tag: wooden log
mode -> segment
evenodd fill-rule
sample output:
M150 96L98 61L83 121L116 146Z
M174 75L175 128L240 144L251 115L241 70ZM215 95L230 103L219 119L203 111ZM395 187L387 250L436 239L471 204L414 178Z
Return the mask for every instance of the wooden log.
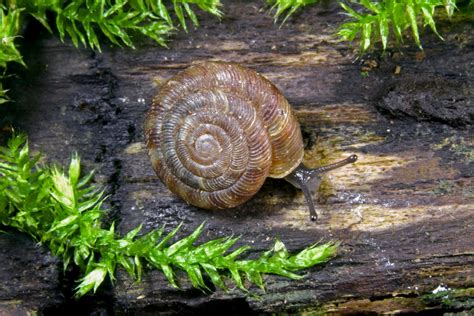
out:
M137 50L109 48L104 45L102 54L74 48L45 33L28 32L23 50L29 69L18 73L18 78L10 83L15 103L2 110L16 128L27 131L33 149L44 151L47 160L65 164L73 151L79 152L86 169L97 169L96 181L108 186L109 204L123 234L143 222L146 230L166 225L169 229L183 222L182 237L206 220L206 232L201 240L232 234L242 236L240 243L254 246L250 256L269 248L278 236L293 252L317 241L340 240L340 254L326 265L308 270L305 278L296 282L273 276L266 277L266 292L250 287L259 297L250 296L237 290L203 293L193 289L185 278L180 278L182 290L172 289L159 271L148 271L141 283L136 283L122 271L118 271L118 280L90 309L106 308L117 313L144 312L189 313L218 311L224 308L230 313L301 312L404 312L469 310L472 306L474 265L473 127L473 34L468 18L455 24L441 23L440 30L445 38L444 43L430 33L423 36L424 54L411 47L404 47L403 52L354 62L355 55L346 43L339 43L332 36L338 23L343 19L336 4L312 7L279 28L259 3L229 1L224 4L225 18L221 21L203 15L200 28L187 34L177 33L168 50L145 41ZM360 158L356 164L333 172L325 177L317 197L319 222L309 222L303 195L284 181L269 179L251 201L236 209L217 212L204 211L188 205L168 191L154 175L144 149L142 123L153 93L161 83L189 65L204 60L222 60L239 62L257 70L276 84L292 104L301 123L306 145L305 162L313 167L357 152ZM34 309L41 311L50 306L73 309L69 300L58 300L45 281L28 284L44 297L54 297ZM441 287L452 289L450 303L442 302L431 294ZM29 262L25 268L34 271L43 261L26 251ZM4 302L19 300L19 292L8 292L0 298ZM1 256L2 262L19 263L14 255ZM13 253L17 250L0 235L2 243ZM0 280L7 280L10 272L1 272ZM65 282L53 272L54 282ZM54 261L47 268L57 267Z
M53 305L58 304L62 301L58 265L58 260L51 255L46 249L39 247L26 235L14 232L3 232L0 237L0 315L28 315L39 310L44 310Z

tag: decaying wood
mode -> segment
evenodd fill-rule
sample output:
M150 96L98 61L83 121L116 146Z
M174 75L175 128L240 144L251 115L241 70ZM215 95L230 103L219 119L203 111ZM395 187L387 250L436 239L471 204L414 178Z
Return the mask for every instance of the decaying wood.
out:
M2 111L3 118L29 134L31 147L45 152L47 161L66 163L73 151L79 152L86 169L97 169L96 181L107 186L110 194L109 205L122 234L142 223L149 229L166 225L169 229L183 221L182 236L206 221L206 233L202 240L229 234L242 236L241 243L252 245L256 252L269 248L276 237L281 238L290 250L296 251L316 241L339 240L342 246L338 257L323 266L311 269L301 281L293 281L273 276L266 277L266 293L253 288L258 298L233 289L226 293L219 289L206 294L196 290L183 278L181 290L172 289L158 271L148 272L138 285L120 270L114 287L103 287L101 296L88 308L123 313L186 313L225 310L230 313L293 312L315 311L338 312L413 312L429 310L467 310L472 308L474 266L473 95L473 31L467 20L439 25L444 42L428 32L423 38L424 54L406 46L402 52L353 62L356 57L346 43L338 43L331 35L342 18L336 5L313 7L279 28L259 3L228 1L225 5L225 18L221 21L203 15L200 29L187 34L177 33L168 50L147 42L136 50L103 48L102 54L76 49L48 35L31 30L25 36L23 51L29 68L11 82L11 96L17 101ZM152 95L159 84L189 64L209 59L240 62L261 72L278 86L294 107L304 132L307 165L314 166L356 153L360 158L356 164L333 172L324 179L318 197L320 218L317 223L310 222L302 194L283 181L269 180L250 202L234 210L211 212L192 207L170 193L156 178L144 150L142 122ZM77 306L63 296L65 284L72 286L48 252L22 237L16 242L10 234L0 236L2 255L0 259L0 313L21 310L36 311ZM427 300L427 295L440 286L460 290L455 306Z

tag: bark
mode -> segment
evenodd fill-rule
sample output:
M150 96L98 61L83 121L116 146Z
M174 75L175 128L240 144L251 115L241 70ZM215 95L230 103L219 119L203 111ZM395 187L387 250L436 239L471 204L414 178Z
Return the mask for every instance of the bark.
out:
M98 296L77 302L69 298L77 272L62 274L61 266L45 249L36 247L34 241L14 232L0 235L1 250L0 263L0 312L30 311L49 312L64 310L109 313L195 313L225 310L229 313L302 312L367 313L471 310L473 306L474 269L473 112L473 29L468 17L438 25L445 42L426 30L422 37L424 53L407 44L400 52L375 55L354 61L356 56L348 44L337 42L332 35L343 18L336 4L313 6L280 26L275 24L260 2L229 1L224 4L225 18L219 21L209 16L201 15L201 27L188 33L177 32L167 50L145 40L137 50L110 48L104 45L102 54L72 47L30 25L23 42L23 53L29 69L19 70L9 84L14 102L1 109L4 127L9 122L17 129L27 131L32 148L45 152L47 161L66 164L72 152L78 151L87 170L96 169L95 181L108 186L110 218L117 220L120 231L124 233L142 223L149 229L183 223L182 237L206 220L206 233L202 240L225 235L242 235L240 243L254 246L254 253L268 249L278 236L293 252L317 241L340 240L340 255L325 265L308 270L306 277L298 281L272 276L266 277L266 293L252 287L259 297L250 296L237 290L203 293L193 289L185 278L180 278L182 290L172 289L159 271L147 271L141 283L136 283L121 270L114 286L104 286ZM315 166L357 153L360 159L355 165L334 171L324 178L317 197L319 222L310 222L302 193L283 181L269 179L253 199L237 209L217 212L204 211L188 205L168 191L154 175L144 148L142 125L144 115L159 84L190 64L205 60L235 61L257 70L277 85L293 106L301 124L306 145L305 164ZM442 301L431 293L440 286L451 289L449 300Z

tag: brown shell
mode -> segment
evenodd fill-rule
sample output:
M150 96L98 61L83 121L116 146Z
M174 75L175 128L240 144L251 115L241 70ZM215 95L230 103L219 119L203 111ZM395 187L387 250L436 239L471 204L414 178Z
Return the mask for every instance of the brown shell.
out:
M303 144L299 124L292 112L289 103L277 88L268 80L254 71L234 63L214 62L207 62L189 67L166 82L155 97L146 118L144 127L148 151L153 167L161 181L173 192L191 204L205 209L221 209L234 207L243 203L253 196L261 187L266 177L283 178L299 165L303 157Z

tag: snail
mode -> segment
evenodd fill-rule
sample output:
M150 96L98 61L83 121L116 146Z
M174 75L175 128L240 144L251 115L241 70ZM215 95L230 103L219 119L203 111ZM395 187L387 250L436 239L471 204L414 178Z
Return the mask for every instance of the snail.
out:
M192 205L206 209L225 209L235 207L245 202L258 192L267 177L282 178L303 191L309 210L311 220L317 220L317 215L310 190L318 184L323 173L356 161L358 156L353 155L341 161L314 169L309 169L302 163L304 151L303 140L299 124L286 98L270 81L253 70L235 63L219 62L204 62L185 69L164 83L153 99L144 124L145 138L148 154L154 169L161 181L174 193Z

